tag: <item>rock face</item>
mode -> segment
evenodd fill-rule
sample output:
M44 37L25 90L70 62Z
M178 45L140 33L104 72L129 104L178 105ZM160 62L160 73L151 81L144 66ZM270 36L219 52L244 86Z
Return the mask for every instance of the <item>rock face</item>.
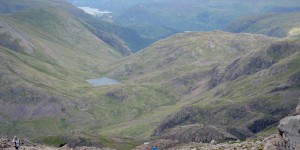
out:
M295 116L287 117L281 120L279 125L278 128L279 133L270 137L266 138L264 141L266 143L264 149L267 150L279 149L282 150L299 150L300 148L300 115Z
M236 141L238 138L232 135L224 130L210 125L206 126L201 124L193 124L195 125L180 126L173 129L167 133L161 136L161 138L165 139L169 139L177 141L184 143L195 142L201 142L208 143L214 140L217 142L232 141Z
M280 124L278 129L281 136L282 136L287 148L294 149L300 149L300 115L296 115L298 116L293 116L285 118L280 121Z

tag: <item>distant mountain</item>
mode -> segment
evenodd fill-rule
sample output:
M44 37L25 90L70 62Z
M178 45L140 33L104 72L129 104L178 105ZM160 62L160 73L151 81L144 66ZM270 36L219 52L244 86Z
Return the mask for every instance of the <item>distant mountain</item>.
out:
M163 26L181 31L192 31L196 30L198 31L219 29L223 29L231 22L235 19L242 16L276 12L294 12L298 10L299 1L295 0L291 0L287 2L280 0L269 1L269 0L258 1L251 3L240 0L190 0L186 1L176 0L164 0L160 1L152 0L144 0L140 1L136 0L123 0L119 1L109 0L92 1L74 0L68 0L78 6L86 6L112 11L114 16L123 23L130 24L142 23L140 24L149 24Z
M291 13L269 14L263 15L244 17L242 18L237 20L229 25L226 30L232 32L240 33L241 32L253 33L260 34L264 34L270 36L279 37L296 36L300 34L300 30L299 28L300 22L300 18L299 20L300 13L298 12L293 12L295 13Z
M190 0L186 1L178 0L163 0L159 1L153 0L144 0L140 1L136 0L118 0L120 1L110 0L90 1L76 0L68 0L77 6L86 6L100 9L101 10L107 10L112 12L113 20L122 26L126 26L149 42L144 42L144 46L163 38L179 32L190 31L200 31L223 30L232 22L240 17L267 14L272 13L295 12L299 11L298 5L300 5L299 1L295 0L286 1L278 0L273 1L265 0L253 2L251 3L240 0ZM128 39L127 37L122 39ZM144 48L142 45L140 48Z

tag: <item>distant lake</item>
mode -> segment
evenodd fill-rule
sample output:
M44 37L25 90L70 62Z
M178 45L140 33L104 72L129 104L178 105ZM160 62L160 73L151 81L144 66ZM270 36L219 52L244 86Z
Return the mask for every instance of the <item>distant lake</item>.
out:
M95 87L97 86L112 85L116 84L120 84L120 82L116 80L109 78L105 77L101 77L103 78L94 79L86 80L88 83Z
M85 12L94 16L102 16L106 14L110 14L113 12L106 11L102 11L96 8L86 7L77 7L79 8L85 11Z

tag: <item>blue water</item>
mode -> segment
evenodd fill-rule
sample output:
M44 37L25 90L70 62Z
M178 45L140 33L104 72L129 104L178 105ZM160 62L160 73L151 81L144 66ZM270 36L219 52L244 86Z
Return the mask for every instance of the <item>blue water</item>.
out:
M120 82L116 80L110 78L104 77L96 79L85 80L88 82L88 83L95 87L98 86L111 85L116 84L120 84Z

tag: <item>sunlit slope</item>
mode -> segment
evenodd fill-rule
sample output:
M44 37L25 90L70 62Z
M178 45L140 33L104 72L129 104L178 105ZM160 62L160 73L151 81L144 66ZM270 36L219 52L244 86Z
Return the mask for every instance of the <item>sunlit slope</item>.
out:
M11 40L16 40L12 42L20 42L19 47L21 48L14 50L23 53L24 53L36 58L61 66L84 70L85 66L87 68L96 67L112 61L120 57L120 55L109 46L94 35L84 26L84 24L74 17L58 9L51 8L47 9L40 9L28 10L15 14L1 17L2 23L3 36L11 37Z

